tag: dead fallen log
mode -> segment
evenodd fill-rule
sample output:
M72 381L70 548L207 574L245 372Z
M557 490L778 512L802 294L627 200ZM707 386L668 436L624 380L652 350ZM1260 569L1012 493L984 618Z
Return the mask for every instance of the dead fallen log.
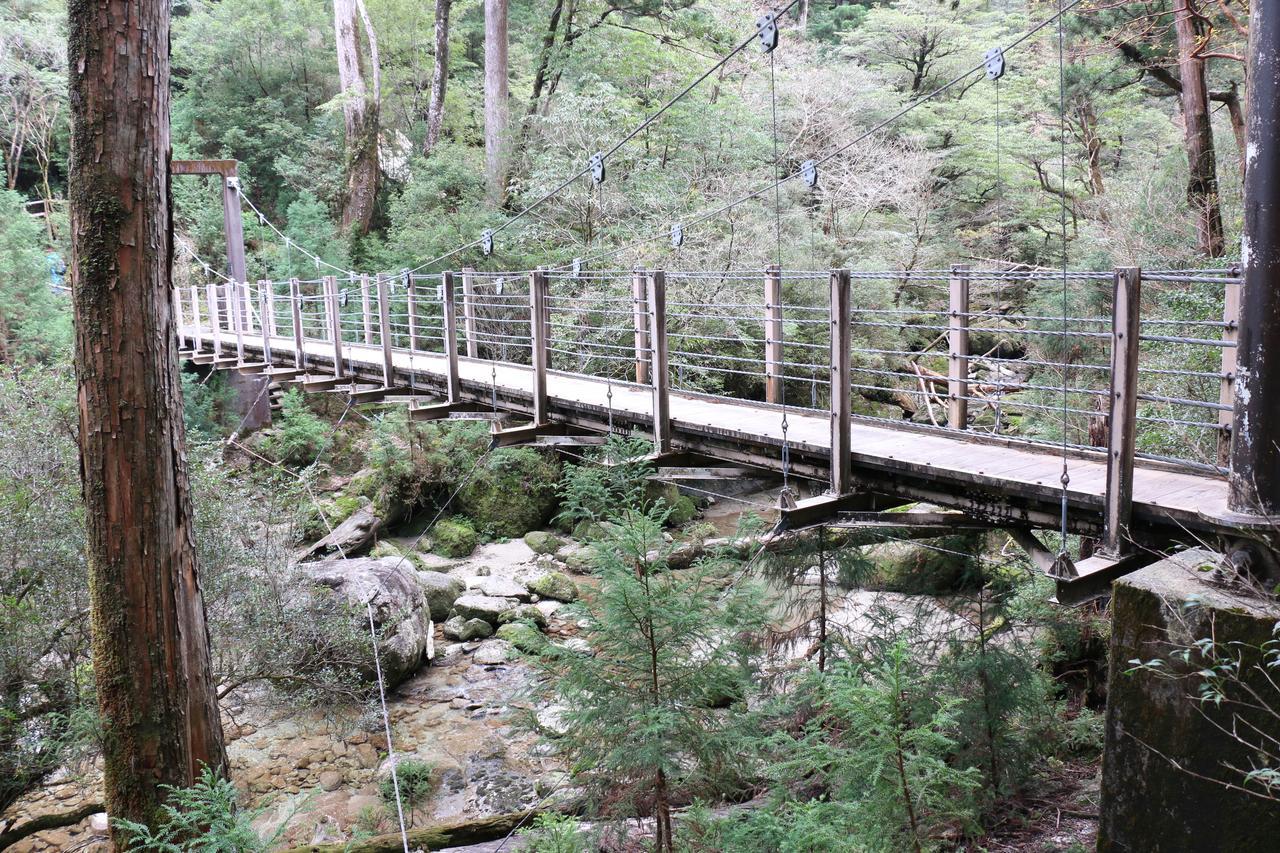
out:
M529 826L539 813L537 809L474 819L442 823L412 829L407 832L410 849L436 850L488 842L505 838L520 827ZM403 853L403 843L401 835L397 832L354 841L309 845L289 849L284 853Z

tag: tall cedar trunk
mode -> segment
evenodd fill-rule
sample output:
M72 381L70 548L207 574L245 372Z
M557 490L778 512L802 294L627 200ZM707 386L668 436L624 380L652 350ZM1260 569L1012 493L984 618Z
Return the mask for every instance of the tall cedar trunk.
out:
M378 142L379 132L380 78L377 41L362 0L334 0L334 20L339 79L344 95L342 102L345 128L347 189L341 216L341 226L344 232L363 235L368 232L377 196L379 177ZM365 32L368 56L360 45L360 26Z
M506 153L505 149L508 109L508 0L484 0L485 24L484 97L486 172L490 202L496 206L504 202L506 187Z
M172 240L169 212L169 1L165 0L71 0L69 7L69 53L72 144L69 179L81 463L86 516L94 673L103 728L105 801L111 816L152 823L164 794L159 785L191 785L203 763L224 770L225 756L210 664L208 633L196 568L170 280Z
M449 18L452 0L435 0L434 35L434 60L432 80L432 87L427 120L427 131L423 149L424 156L428 155L438 142L441 134L444 112L444 101L448 75L449 49Z
M1177 38L1179 73L1181 84L1180 94L1185 126L1185 144L1189 167L1188 202L1196 217L1198 250L1209 257L1221 257L1225 251L1216 168L1213 133L1210 115L1204 60L1196 55L1200 34L1199 27L1189 8L1190 0L1175 0L1175 29Z

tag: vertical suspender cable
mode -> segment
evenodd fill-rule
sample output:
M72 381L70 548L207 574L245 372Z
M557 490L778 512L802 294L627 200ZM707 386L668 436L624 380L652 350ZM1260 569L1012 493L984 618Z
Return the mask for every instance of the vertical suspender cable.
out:
M1061 542L1059 556L1065 556L1067 552L1068 487L1070 482L1068 455L1068 365L1066 361L1066 350L1069 330L1068 323L1069 296L1068 281L1068 254L1066 164L1065 33L1062 0L1059 0L1057 17L1060 115L1060 218L1062 249L1062 337L1061 343L1063 363L1062 386L1062 439L1061 510Z
M995 79L995 156L996 198L996 233L999 267L1003 267L1006 256L1003 206L1004 198L1004 190L1002 174L1001 101L1001 77ZM1002 429L1002 408L1004 384L1003 371L996 370L996 380L993 433L999 435ZM1002 303L1007 295L1008 280L1001 275L998 293ZM997 350L995 362L1000 363L999 353Z
M780 277L782 266L782 253L780 203L780 192L781 180L778 141L778 128L776 98L775 54L771 51L769 55L770 67L770 87L771 105L775 208L774 213L776 261ZM779 403L781 407L782 459L783 490L782 497L784 505L791 496L789 485L790 466L789 427L786 401L785 340L784 324L780 322L778 326L779 342L782 355L782 364L778 365L782 376L779 385ZM766 351L769 344L766 340Z
M384 729L387 741L388 759L395 798L400 831L404 853L409 853L409 847L398 780L397 761L392 742L392 736L385 696L385 690L378 652L377 638L371 599L366 604L376 670Z

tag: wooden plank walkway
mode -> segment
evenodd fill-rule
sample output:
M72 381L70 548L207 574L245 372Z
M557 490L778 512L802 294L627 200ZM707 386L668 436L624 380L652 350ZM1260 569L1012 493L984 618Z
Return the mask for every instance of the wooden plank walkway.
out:
M1055 448L959 433L951 434L855 418L852 427L852 458L855 482L878 491L936 502L985 516L1055 528L1061 489L1062 457ZM774 405L671 391L670 401L674 447L781 470L782 412ZM1179 533L1229 533L1236 523L1227 509L1228 485L1223 477L1138 463L1134 475L1134 527L1146 526L1177 538ZM611 407L615 422L651 429L653 397L650 387L551 370L546 377L551 412L556 421L600 429ZM458 368L463 400L489 406L496 386L499 408L527 413L532 410L533 372L529 366L461 357ZM1107 471L1103 453L1089 458L1070 458L1068 496L1073 530L1093 535L1100 529ZM824 478L830 455L830 419L824 414L792 409L787 412L789 441L796 474ZM392 362L398 384L444 389L447 378L446 355L393 349ZM382 347L344 342L342 359L364 380L381 383L384 354ZM304 343L308 364L317 375L332 373L333 343L309 340ZM272 362L292 368L294 341L290 338L272 338ZM246 360L261 357L261 335L245 336ZM188 329L184 331L184 343L192 343Z

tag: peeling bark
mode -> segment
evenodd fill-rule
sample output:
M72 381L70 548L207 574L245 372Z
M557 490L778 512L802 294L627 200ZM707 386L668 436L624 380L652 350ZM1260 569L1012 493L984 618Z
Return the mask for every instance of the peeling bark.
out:
M449 22L452 0L435 0L434 29L434 60L432 80L432 88L427 117L427 130L423 148L423 155L428 156L439 140L441 134L444 114L444 100L448 77L449 47Z
M497 207L504 201L506 192L506 140L509 92L508 83L508 0L484 0L485 26L484 99L486 171L490 202Z
M346 194L341 215L341 227L344 232L363 236L369 230L378 191L379 175L378 143L380 130L380 73L377 40L363 0L334 0L335 40L343 108L346 150ZM360 43L360 29L365 34L365 50Z
M1175 29L1177 40L1181 100L1185 130L1185 145L1189 169L1187 193L1188 202L1196 218L1198 251L1210 257L1221 257L1225 252L1225 246L1216 169L1216 161L1205 71L1205 60L1197 52L1201 38L1200 25L1190 5L1190 0L1175 0Z
M165 0L71 0L69 7L69 54L72 143L70 166L72 253L81 467L85 503L94 671L103 730L105 803L113 816L151 824L165 795L160 785L192 785L202 764L223 769L225 756L209 656L209 637L197 574L171 291L172 235L169 213L169 3Z

